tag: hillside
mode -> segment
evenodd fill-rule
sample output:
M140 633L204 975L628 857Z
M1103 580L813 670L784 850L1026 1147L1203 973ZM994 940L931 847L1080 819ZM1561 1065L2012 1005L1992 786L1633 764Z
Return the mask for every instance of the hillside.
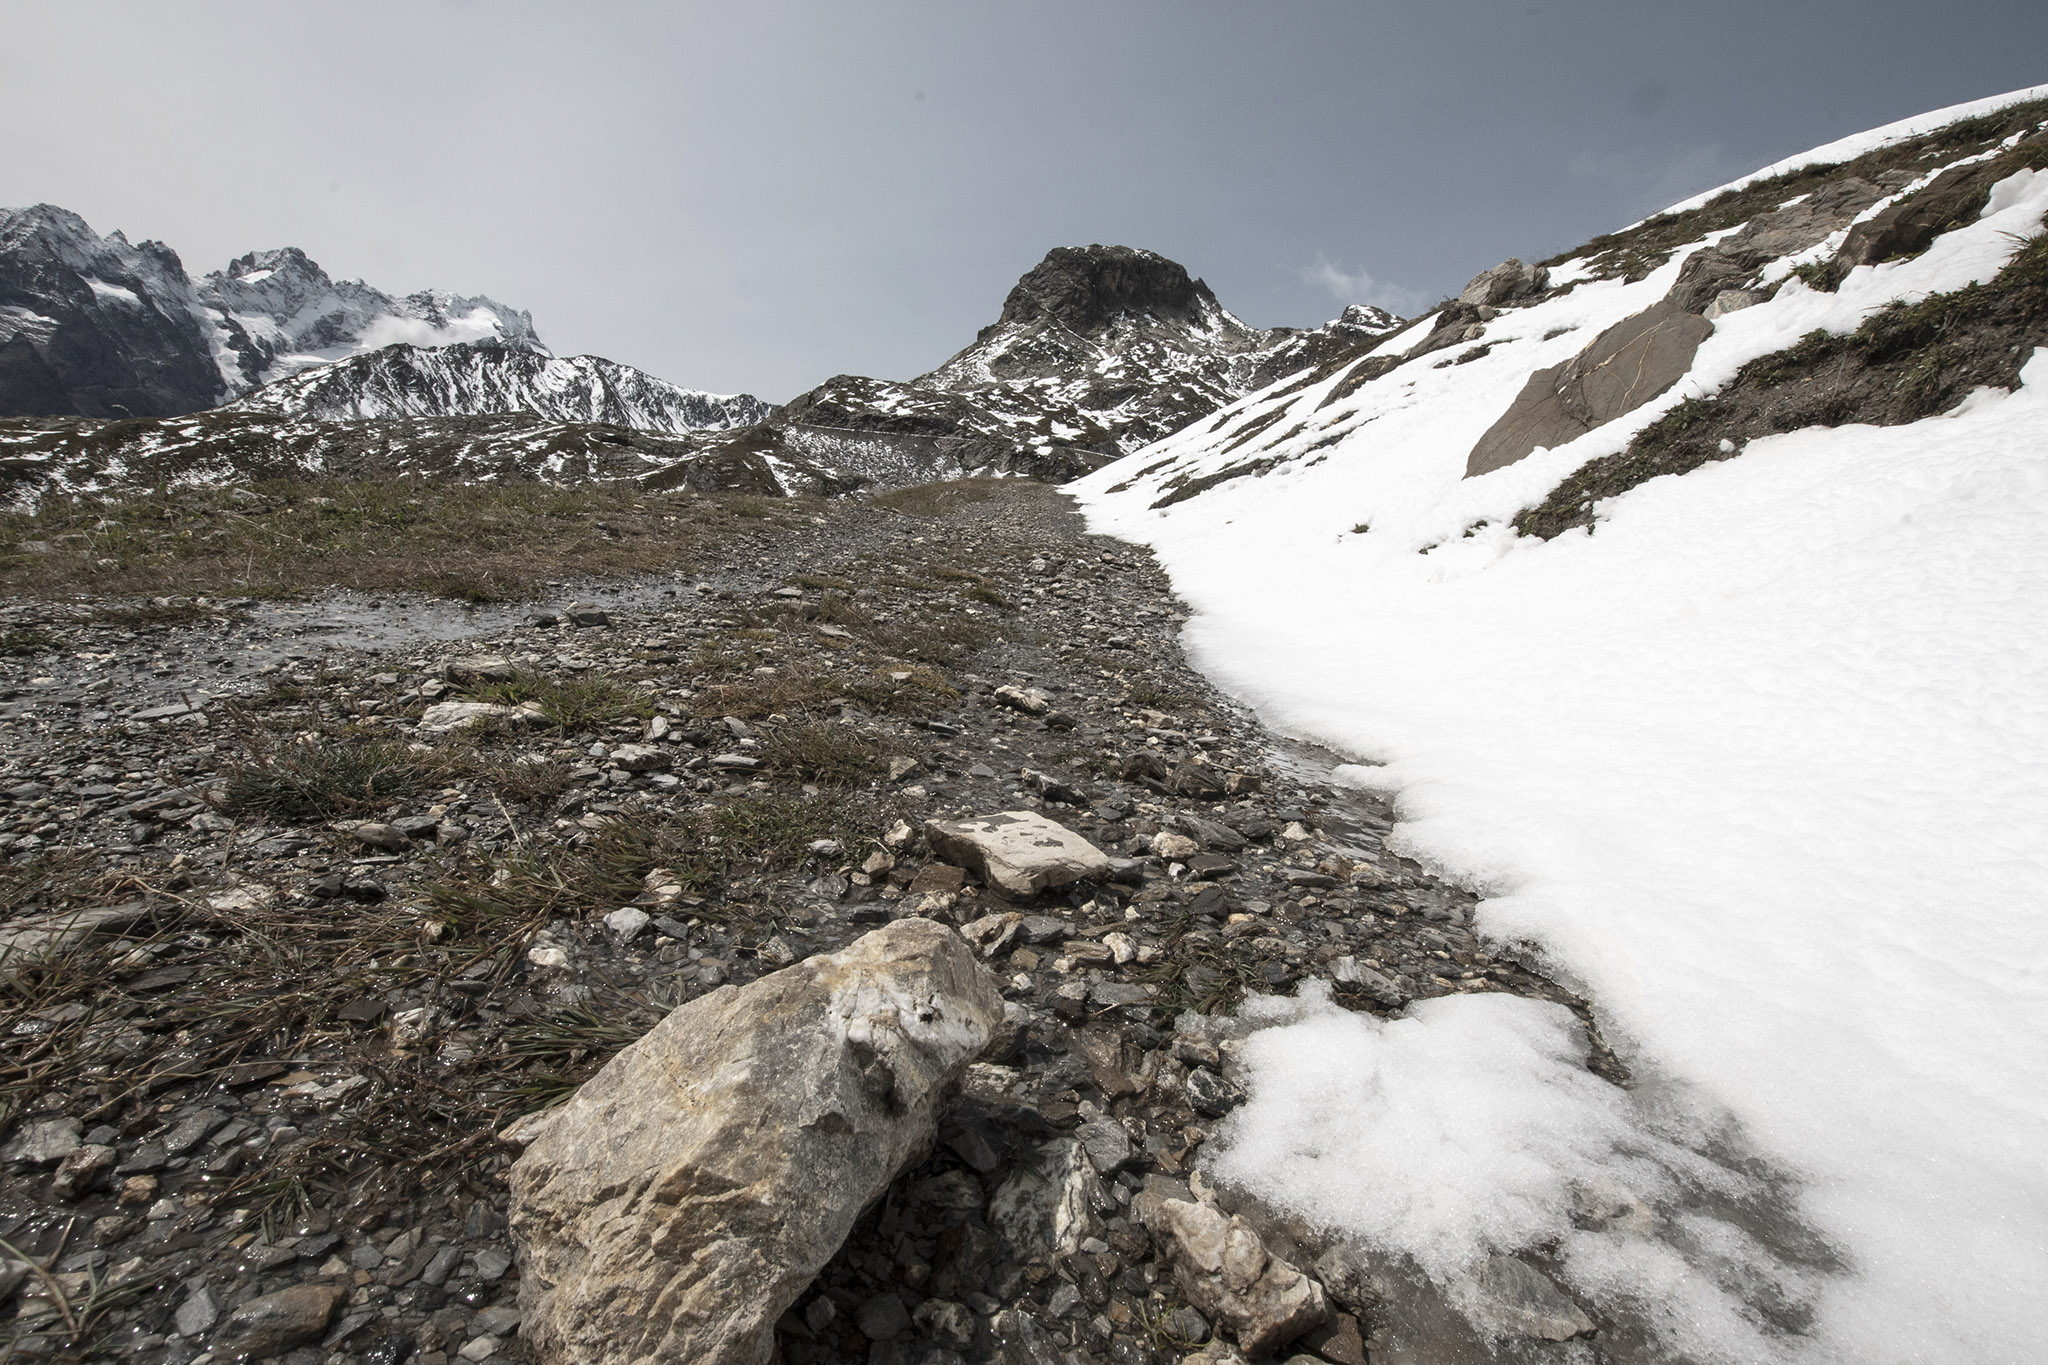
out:
M1479 890L1478 927L1581 983L1635 1088L1583 1087L1569 1048L1535 1012L1449 1006L1382 1029L1312 1002L1274 1007L1247 1063L1254 1101L1222 1135L1216 1178L1284 1211L1400 1253L1458 1301L1486 1277L1487 1256L1534 1248L1554 1281L1651 1359L2022 1360L2034 1352L2030 1286L2048 1281L2042 1168L2048 1024L2048 865L2034 832L2048 822L2048 636L2044 636L2048 339L2048 88L1936 113L1820 148L1534 266L1511 260L1361 358L1311 367L1079 482L1091 526L1153 546L1195 612L1185 635L1198 664L1277 726L1353 755L1348 780L1398 800L1395 846ZM1755 1182L1706 1195L1685 1154L1703 1139L1747 1154Z

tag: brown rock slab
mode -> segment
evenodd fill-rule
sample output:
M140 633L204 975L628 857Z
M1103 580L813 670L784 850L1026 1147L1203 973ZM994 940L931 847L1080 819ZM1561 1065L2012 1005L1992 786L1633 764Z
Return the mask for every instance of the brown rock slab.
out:
M275 1357L322 1336L338 1306L347 1298L347 1290L339 1285L313 1284L295 1286L255 1298L235 1308L221 1326L215 1345L215 1354L248 1359Z
M1689 368L1699 346L1714 329L1711 323L1668 302L1661 302L1606 329L1572 360L1533 373L1506 413L1479 439L1468 457L1466 477L1474 477L1517 462L1539 447L1553 448L1642 405L1670 388Z

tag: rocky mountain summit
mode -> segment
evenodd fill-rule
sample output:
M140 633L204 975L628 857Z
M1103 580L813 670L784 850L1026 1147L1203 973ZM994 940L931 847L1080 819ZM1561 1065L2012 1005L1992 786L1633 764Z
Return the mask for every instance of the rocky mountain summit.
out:
M1058 481L1161 438L1292 369L1368 349L1400 322L1379 309L1354 308L1320 330L1254 329L1226 311L1205 283L1157 253L1121 246L1057 247L1013 286L996 321L981 330L974 342L928 374L902 382L841 375L793 400L769 421L756 441L849 475L885 483L977 473L1016 472Z

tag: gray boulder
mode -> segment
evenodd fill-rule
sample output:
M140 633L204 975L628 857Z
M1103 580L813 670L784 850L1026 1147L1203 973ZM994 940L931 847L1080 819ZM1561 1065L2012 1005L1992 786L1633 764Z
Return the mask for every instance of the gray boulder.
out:
M511 1226L523 1270L520 1298L529 1348L540 1363L758 1365L771 1357L773 1324L840 1246L861 1210L931 1146L945 1093L990 1038L1004 1011L995 982L956 932L928 920L908 918L870 933L837 954L815 957L740 988L725 987L683 1005L609 1063L544 1128L510 1170Z
M1495 307L1540 291L1548 286L1549 271L1543 267L1527 265L1517 258L1510 258L1501 264L1479 274L1462 289L1458 297L1461 302L1480 307Z

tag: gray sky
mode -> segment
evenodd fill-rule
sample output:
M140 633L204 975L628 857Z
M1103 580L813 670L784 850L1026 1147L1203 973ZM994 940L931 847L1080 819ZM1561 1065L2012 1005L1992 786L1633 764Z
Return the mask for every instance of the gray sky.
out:
M1112 242L1160 250L1207 279L1224 304L1253 325L1316 324L1355 298L1412 310L1508 255L1543 256L1804 147L1924 110L2048 80L2048 7L2039 0L1603 0L1472 3L1465 0L1009 3L956 0L737 0L717 5L460 3L228 4L0 3L1 203L57 202L96 227L169 242L196 276L249 249L298 244L336 276L358 276L393 293L438 286L523 306L558 353L596 352L693 386L785 399L836 372L909 378L971 341L1017 277L1054 245Z

